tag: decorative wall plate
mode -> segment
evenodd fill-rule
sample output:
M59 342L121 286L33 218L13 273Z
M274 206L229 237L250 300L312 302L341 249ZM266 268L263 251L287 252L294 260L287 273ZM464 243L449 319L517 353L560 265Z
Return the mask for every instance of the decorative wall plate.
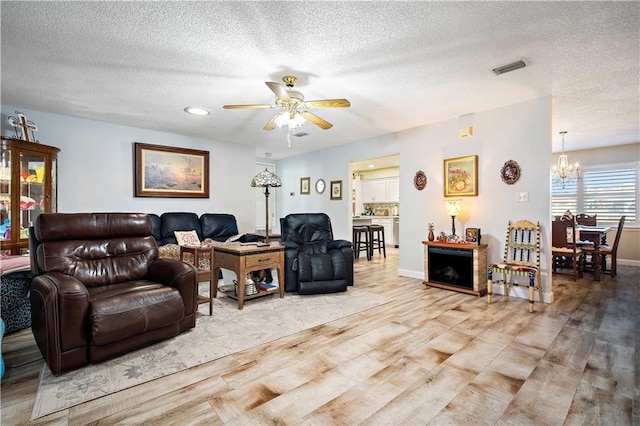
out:
M511 185L515 183L519 180L521 173L520 167L516 161L512 160L507 160L509 161L505 162L500 172L501 177L504 183Z
M427 178L424 172L420 170L415 174L414 179L414 186L419 190L423 190L426 186L427 182Z

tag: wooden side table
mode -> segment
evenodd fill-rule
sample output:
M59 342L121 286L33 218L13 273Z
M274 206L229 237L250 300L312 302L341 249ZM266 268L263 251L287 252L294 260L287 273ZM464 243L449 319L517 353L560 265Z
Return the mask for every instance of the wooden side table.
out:
M268 242L266 243L273 242L277 242L281 241L281 234L274 234L270 233L268 239L264 233L259 232L254 234L258 236L258 240L261 242Z
M217 277L221 268L231 270L236 274L238 283L236 296L233 292L225 292L228 296L237 298L238 304L238 309L243 309L244 301L269 294L278 292L281 299L284 297L285 289L284 264L284 246L277 243L274 243L267 246L244 245L233 243L218 245L214 248L216 252L214 273ZM254 295L246 296L246 274L252 271L261 270L270 268L276 268L278 277L278 288L270 291L262 291ZM217 294L217 280L213 288L214 298Z
M197 304L209 303L209 315L212 315L214 293L217 286L217 275L214 275L214 247L190 246L180 246L180 260L184 261L184 253L190 253L193 257L193 265L198 269L197 278L198 283L208 281L209 283L209 297L202 296L198 294L197 299ZM200 269L200 259L208 259L210 265L210 269Z

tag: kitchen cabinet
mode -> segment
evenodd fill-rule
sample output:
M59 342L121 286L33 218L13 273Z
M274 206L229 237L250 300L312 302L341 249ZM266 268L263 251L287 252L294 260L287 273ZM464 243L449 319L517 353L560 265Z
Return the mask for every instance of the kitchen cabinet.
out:
M386 192L387 202L399 202L399 180L398 176L393 178L386 178Z
M399 202L399 177L394 177L392 178L374 179L361 181L362 183L362 203L368 203Z
M59 149L54 147L22 140L2 137L2 149L0 155L0 253L5 254L25 254L28 249L28 230L40 213L57 212L57 156Z
M354 180L353 183L352 204L353 210L353 215L358 216L362 214L363 210L363 205L362 182L364 181L358 180Z
M381 179L374 179L370 180L362 181L362 202L365 203L386 202L386 182Z

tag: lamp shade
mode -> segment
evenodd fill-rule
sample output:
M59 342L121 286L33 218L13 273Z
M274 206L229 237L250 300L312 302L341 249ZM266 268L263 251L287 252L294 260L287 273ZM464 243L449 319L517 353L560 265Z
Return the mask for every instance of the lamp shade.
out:
M446 211L449 216L456 216L460 213L461 209L460 202L459 200L449 200L451 201L446 201Z
M265 168L265 170L259 173L252 179L251 183L251 187L278 187L282 186L282 182L279 177Z

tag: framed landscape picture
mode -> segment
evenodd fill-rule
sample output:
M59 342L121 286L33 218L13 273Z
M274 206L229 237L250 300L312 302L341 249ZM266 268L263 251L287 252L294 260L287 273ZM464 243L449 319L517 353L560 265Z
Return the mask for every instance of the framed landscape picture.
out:
M459 157L444 160L444 197L478 196L478 156L473 155L471 156Z
M150 197L209 198L209 151L204 151L139 143L135 142L134 146L135 168L135 197Z
M338 180L340 181L331 181L330 187L331 191L330 196L330 200L341 200L342 198L342 180Z

